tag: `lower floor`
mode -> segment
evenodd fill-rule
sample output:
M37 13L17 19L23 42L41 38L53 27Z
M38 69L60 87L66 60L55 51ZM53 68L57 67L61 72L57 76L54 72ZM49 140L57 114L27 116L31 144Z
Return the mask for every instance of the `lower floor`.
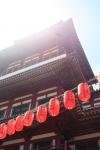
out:
M30 140L26 139L28 140L22 139L17 139L6 141L3 142L0 146L0 150L100 150L100 137L90 137L90 135L87 135L83 136L85 135L78 136L68 140L69 139L65 139L63 136L54 134L55 133L48 133L44 134L33 136ZM98 134L99 133L95 134L98 135Z
M56 148L57 147L52 147L51 142L52 141L44 141L46 142L42 141L40 142L34 142L29 145L27 145L27 148L24 144L20 145L12 145L14 146L11 145L1 149L2 150L100 150L100 148L97 142L82 144L77 145L73 145L66 147L64 146L66 145L61 145L60 147Z

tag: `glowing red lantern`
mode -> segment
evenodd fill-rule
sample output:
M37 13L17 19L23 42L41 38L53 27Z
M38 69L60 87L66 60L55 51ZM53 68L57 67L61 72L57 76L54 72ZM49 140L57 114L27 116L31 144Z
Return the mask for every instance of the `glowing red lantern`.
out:
M24 115L24 119L23 117L24 122L24 126L31 126L34 118L34 113L31 111L27 111Z
M18 131L18 132L23 130L24 124L23 120L23 116L20 115L17 117L16 118L15 130Z
M7 126L7 134L9 135L13 135L15 132L15 127L16 121L13 119L12 119L8 121Z
M60 111L60 103L58 99L56 98L51 98L48 105L48 111L51 116L55 116L59 115Z
M38 105L36 116L36 120L40 123L42 123L46 121L47 117L47 107L44 105L40 105L39 107Z
M71 109L75 108L76 105L75 100L75 96L73 92L71 91L68 91L64 92L64 106L65 108L70 110Z
M78 98L82 101L88 101L90 99L91 95L90 89L88 84L86 83L80 83L78 86Z
M0 124L0 139L2 139L6 138L7 134L7 125L5 123L1 123L3 124Z

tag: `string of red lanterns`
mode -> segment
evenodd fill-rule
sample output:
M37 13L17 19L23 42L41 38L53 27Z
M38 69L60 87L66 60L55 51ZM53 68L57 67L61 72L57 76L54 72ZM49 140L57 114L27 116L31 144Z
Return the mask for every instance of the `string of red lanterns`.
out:
M15 118L17 119L12 119L7 122L7 124L5 123L0 124L0 139L2 139L6 138L7 135L12 135L16 133L14 132L19 132L23 130L24 126L28 127L32 125L33 121L35 116L33 111L28 111L23 115L25 116L20 115ZM48 104L48 109L46 105L42 105L38 106L36 113L36 121L40 123L44 123L45 122L47 118L47 116L48 112L50 116L54 117L59 115L60 111L60 102L58 98L51 98ZM64 92L63 99L63 104L64 108L70 110L75 108L76 107L75 94L75 93L70 90L71 91L68 91ZM78 91L77 95L78 99L82 101L86 101L90 100L91 96L91 94L89 86L87 83L80 83L78 86Z

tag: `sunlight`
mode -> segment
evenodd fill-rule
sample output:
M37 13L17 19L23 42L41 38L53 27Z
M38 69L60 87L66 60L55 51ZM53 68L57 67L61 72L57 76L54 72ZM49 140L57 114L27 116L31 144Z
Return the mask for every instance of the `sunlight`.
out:
M31 0L11 0L5 1L7 0L1 0L0 3L0 43L0 49L2 49L10 45L11 43L11 41L17 40L29 35L35 33L52 25L63 19L63 11L64 11L61 6L61 1L53 0ZM6 6L5 4L6 2Z
M1 41L0 44L0 51L4 49L14 45L14 43L9 41Z

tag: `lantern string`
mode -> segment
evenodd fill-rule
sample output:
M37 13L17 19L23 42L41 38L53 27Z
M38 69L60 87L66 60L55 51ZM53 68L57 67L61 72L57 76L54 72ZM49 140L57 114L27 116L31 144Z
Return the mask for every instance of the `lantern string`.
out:
M97 83L97 77L98 76L94 77L88 81L87 82L89 85L90 87L93 83L93 82ZM9 122L8 121L8 119L16 119L16 117L10 117L10 118L3 120L4 121L0 123L6 122L5 123ZM61 96L62 98L64 94L62 94L58 96L55 97L57 98L61 101L62 101L61 98ZM37 107L35 107L35 108L31 110L31 111L35 113L37 111ZM77 90L77 87L74 88L70 90L73 91L73 92ZM45 102L47 103L44 103L44 105L48 105L49 102ZM76 101L77 99L77 93L75 93L76 95ZM22 115L26 114L24 113L25 114L20 114ZM6 120L6 121L5 122L5 120Z

